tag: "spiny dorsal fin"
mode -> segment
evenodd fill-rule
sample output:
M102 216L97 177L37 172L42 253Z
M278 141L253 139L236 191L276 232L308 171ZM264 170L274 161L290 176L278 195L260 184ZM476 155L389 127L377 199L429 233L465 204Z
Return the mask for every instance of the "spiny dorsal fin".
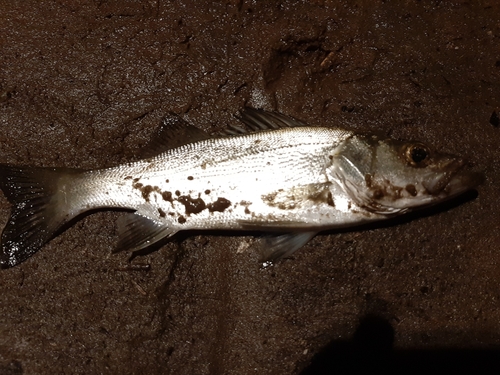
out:
M238 135L264 130L278 129L282 128L307 126L307 124L301 121L279 113L264 110L245 107L237 117L246 127L231 125L220 133L224 135Z
M160 127L149 143L144 148L140 155L144 158L150 158L158 155L170 149L182 146L194 142L211 138L208 134L192 125L189 124L174 113L170 113L165 116Z

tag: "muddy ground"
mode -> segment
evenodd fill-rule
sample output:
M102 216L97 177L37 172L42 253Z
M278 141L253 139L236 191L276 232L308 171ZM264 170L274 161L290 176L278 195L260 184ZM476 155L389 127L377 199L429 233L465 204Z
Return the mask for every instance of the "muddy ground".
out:
M500 353L500 117L500 8L497 1L220 1L213 4L196 0L172 1L0 1L0 162L13 164L97 168L137 159L166 112L173 112L210 133L237 122L234 116L245 105L281 111L312 124L382 132L400 138L417 139L469 159L472 168L485 170L486 182L474 193L442 207L361 230L319 235L294 256L267 269L260 269L256 254L234 252L245 238L223 233L182 235L159 250L130 259L127 253L111 254L117 239L115 221L119 212L101 212L84 217L20 266L0 272L0 374L104 373L193 374L285 374L318 373L321 368L343 373L361 369L450 369L492 364ZM11 205L0 195L0 226L6 223Z

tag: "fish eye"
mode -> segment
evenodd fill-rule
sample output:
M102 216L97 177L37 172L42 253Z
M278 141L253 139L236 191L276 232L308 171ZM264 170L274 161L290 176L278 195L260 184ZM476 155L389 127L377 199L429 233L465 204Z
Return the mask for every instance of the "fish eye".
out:
M427 159L428 159L430 153L428 149L424 146L420 144L416 144L418 145L410 145L406 150L406 157L409 163L414 166L422 166L422 163Z

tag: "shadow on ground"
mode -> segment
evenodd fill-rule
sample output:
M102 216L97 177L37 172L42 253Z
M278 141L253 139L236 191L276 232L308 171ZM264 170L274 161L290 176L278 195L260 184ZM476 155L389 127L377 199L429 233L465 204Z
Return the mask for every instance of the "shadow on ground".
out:
M366 315L361 320L351 340L336 340L329 343L317 354L313 358L310 365L302 371L300 375L343 374L376 373L390 374L394 373L405 374L464 373L473 374L500 373L500 350L486 349L459 349L447 348L425 349L393 349L395 330L387 320L375 315Z

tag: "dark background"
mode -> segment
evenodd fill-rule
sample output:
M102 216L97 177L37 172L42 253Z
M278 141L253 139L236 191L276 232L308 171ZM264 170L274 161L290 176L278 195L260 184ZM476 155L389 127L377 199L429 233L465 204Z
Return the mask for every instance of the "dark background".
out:
M221 1L214 3L202 1L0 1L0 163L97 168L137 159L166 112L174 112L201 129L212 133L238 121L233 117L245 105L281 111L314 125L339 126L423 141L438 149L467 157L473 168L485 171L486 181L474 194L433 210L362 230L319 235L290 259L262 271L255 254L235 252L249 238L222 233L183 235L159 250L133 259L126 253L110 254L117 240L115 222L119 212L101 212L85 217L20 266L0 272L0 374L22 373L275 374L317 373L321 368L343 373L359 370L428 370L494 365L500 349L500 150L500 9L497 1ZM11 207L3 196L0 200L0 226L6 223Z

